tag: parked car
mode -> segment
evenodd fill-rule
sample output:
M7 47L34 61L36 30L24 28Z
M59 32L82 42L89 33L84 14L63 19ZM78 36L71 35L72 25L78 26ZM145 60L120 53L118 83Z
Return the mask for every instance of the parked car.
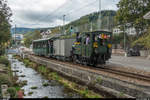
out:
M134 47L127 50L127 54L128 58L130 56L140 56L140 52L138 48L136 47Z

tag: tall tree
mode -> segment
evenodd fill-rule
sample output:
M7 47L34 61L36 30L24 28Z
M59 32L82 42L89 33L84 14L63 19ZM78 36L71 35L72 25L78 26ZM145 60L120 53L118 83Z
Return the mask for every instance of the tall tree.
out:
M150 26L150 21L144 19L143 17L149 10L150 12L150 0L120 0L120 1L117 5L119 9L117 12L117 14L116 19L118 24L120 25L124 25L128 23L130 23L130 26L128 27L134 27L136 30L138 36L145 31L145 28L146 30L149 24Z
M0 0L0 48L2 48L7 41L8 43L8 41L10 38L11 37L10 32L10 27L11 29L10 22L10 18L12 15L10 8L7 6L7 1L5 0Z

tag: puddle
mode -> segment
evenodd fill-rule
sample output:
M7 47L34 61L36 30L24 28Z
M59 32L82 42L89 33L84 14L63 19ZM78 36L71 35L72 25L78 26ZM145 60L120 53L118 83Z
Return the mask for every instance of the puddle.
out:
M16 74L18 76L25 76L23 77L19 77L18 80L19 81L27 81L27 85L21 88L24 89L24 90L25 95L24 98L41 98L45 97L52 98L81 98L81 96L80 96L76 93L71 93L73 92L67 93L66 94L65 90L64 86L60 85L58 82L54 81L53 80L49 81L45 79L39 74L34 70L35 69L25 67L25 65L21 62L16 59L13 59L12 55L10 55L8 56L11 63L11 68L14 72L13 73L14 76ZM51 84L49 86L45 87L44 88L43 83L46 83ZM37 89L30 89L33 87L37 87ZM31 92L31 95L28 94ZM32 93L33 91L33 95Z

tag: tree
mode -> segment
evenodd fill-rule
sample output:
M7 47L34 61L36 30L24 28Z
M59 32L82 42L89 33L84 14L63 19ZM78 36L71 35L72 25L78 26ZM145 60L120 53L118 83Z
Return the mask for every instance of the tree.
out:
M10 22L10 18L12 15L10 8L7 6L7 1L5 0L1 0L0 3L0 47L1 51L0 49L1 52L4 47L6 42L7 44L8 40L10 40L11 37L10 32L10 27L11 29Z
M130 26L128 27L134 27L136 29L137 35L138 36L146 31L144 30L147 29L148 25L150 25L150 21L144 19L143 17L149 10L150 12L150 0L120 0L120 1L117 5L119 9L117 12L116 19L117 23L120 25L124 25L128 23L130 23Z
M29 48L32 43L33 40L40 39L41 37L40 31L35 30L34 32L30 32L25 34L24 42L25 46Z
M150 27L149 27L145 35L144 33L143 36L142 36L138 39L132 43L132 46L139 45L143 46L145 50L146 49L150 49Z

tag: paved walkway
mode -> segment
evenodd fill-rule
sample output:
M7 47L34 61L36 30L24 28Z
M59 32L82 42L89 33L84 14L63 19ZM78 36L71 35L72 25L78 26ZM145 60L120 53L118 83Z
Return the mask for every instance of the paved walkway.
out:
M136 68L142 70L144 70L150 72L150 60L144 59L146 58L136 57L131 57L117 56L112 55L112 57L109 61L109 64L113 64L120 65L124 67L129 67Z

